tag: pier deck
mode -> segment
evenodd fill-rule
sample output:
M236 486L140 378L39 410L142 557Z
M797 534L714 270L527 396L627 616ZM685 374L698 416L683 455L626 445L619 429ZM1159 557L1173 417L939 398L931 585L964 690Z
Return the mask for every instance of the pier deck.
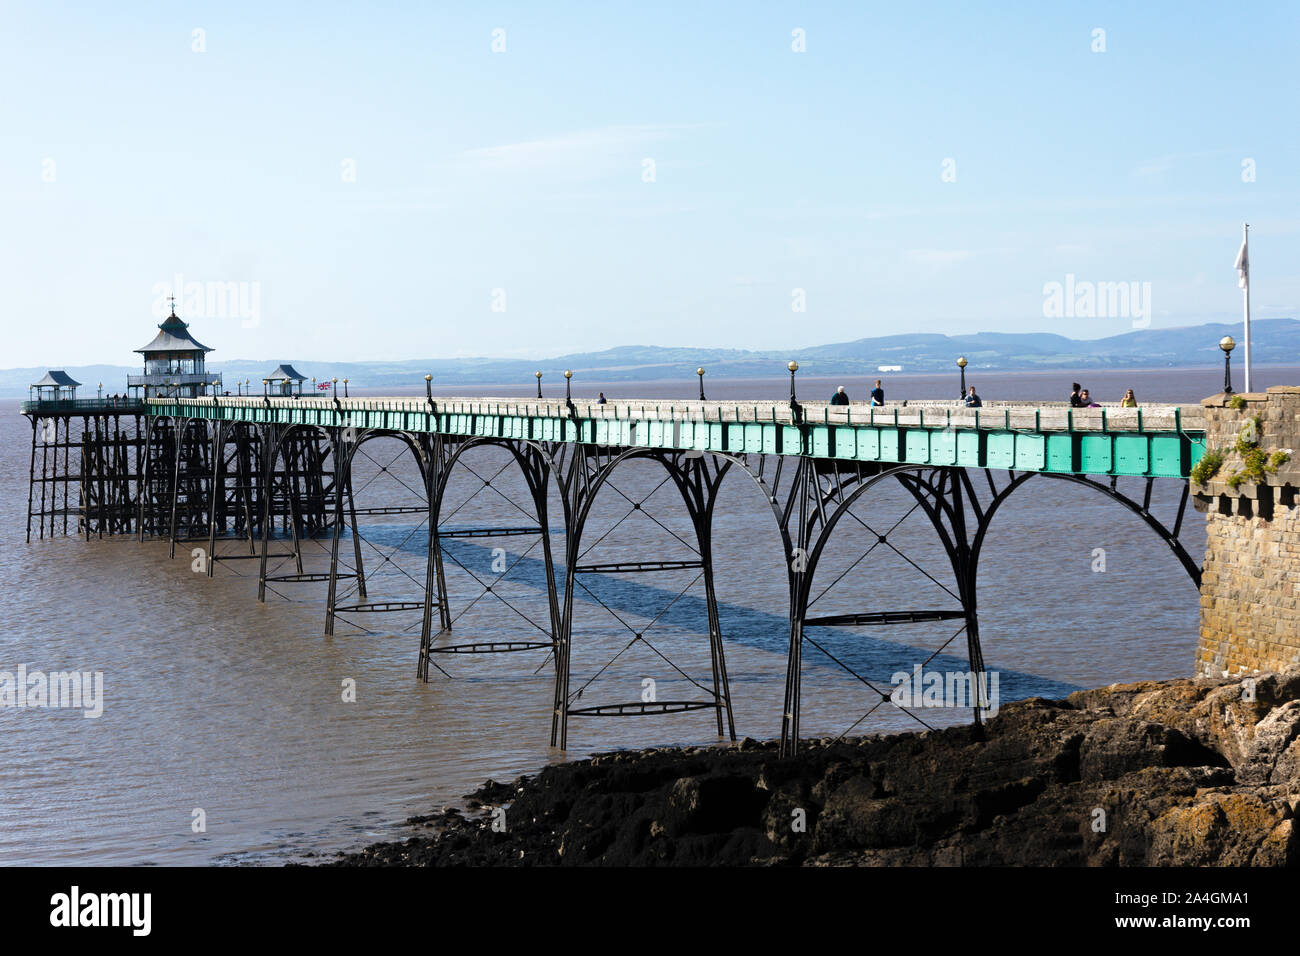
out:
M1130 409L1111 407L1073 409L1063 403L989 403L971 410L952 402L914 402L874 407L864 404L836 406L823 402L764 401L760 402L660 401L574 402L552 399L409 397L338 398L245 398L151 399L147 404L149 415L255 423L434 433L451 436L513 439L732 454L770 454L867 462L889 462L1053 473L1187 478L1205 449L1205 411L1198 405L1161 405Z

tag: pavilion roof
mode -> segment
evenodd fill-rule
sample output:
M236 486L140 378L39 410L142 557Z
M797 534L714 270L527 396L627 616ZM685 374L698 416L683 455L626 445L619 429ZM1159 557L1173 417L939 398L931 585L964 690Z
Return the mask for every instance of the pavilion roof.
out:
M269 381L279 381L287 378L294 381L302 381L307 378L300 373L290 364L286 364L282 363L265 378Z
M49 370L40 381L33 383L33 387L77 387L83 384L73 380L64 370Z
M158 326L160 331L149 344L134 351L147 355L151 353L168 352L200 351L205 353L213 350L196 341L188 330L188 325L176 315L174 309L168 318Z

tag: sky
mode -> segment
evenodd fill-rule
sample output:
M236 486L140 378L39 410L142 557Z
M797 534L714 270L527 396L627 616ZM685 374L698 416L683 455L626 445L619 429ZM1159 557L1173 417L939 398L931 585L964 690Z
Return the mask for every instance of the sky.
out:
M540 357L626 345L788 348L901 332L1050 331L1078 338L1241 317L1235 262L1243 222L1251 223L1252 315L1300 318L1300 73L1295 67L1300 11L1297 3L1050 3L982 5L954 3L244 3L5 3L0 35L0 367L137 363L172 290L192 332L221 359L381 360L463 356ZM1064 314L1048 308L1046 288L1071 283L1130 283L1142 310Z

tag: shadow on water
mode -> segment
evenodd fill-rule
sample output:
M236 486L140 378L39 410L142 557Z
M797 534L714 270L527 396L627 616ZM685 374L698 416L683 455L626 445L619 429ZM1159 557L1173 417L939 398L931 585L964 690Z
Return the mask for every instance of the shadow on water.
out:
M844 641L845 633L841 628L807 627L805 636L824 646L833 647L835 655L862 677L882 688L890 687L892 674L911 673L915 665L928 660L925 670L948 673L969 671L967 658L943 653L930 657L933 651L852 631L853 641ZM608 575L586 575L574 599L593 606L599 601L611 609L631 614L656 614L672 601L671 606L658 617L658 624L690 631L706 618L706 600L692 593L679 596L677 591ZM719 600L719 614L725 640L784 656L788 647L788 619L779 615ZM999 670L999 693L1002 703L1037 696L1060 699L1082 686L1020 671ZM425 555L423 536L409 534L409 528L390 525L368 530L366 538L407 553ZM462 538L444 541L444 550L467 567L491 575L491 546L472 544ZM544 560L525 556L512 565L508 579L543 593L547 582ZM803 655L808 666L839 670L837 666L811 647ZM563 571L557 568L557 589L563 594Z

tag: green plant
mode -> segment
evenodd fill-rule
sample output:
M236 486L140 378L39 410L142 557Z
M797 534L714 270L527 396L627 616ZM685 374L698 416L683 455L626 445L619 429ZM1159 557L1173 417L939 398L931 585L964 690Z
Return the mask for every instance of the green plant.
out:
M1259 447L1252 447L1243 456L1243 466L1241 474L1253 481L1258 481L1264 479L1265 469L1269 461L1268 453Z
M1229 401L1229 407L1235 410L1242 410L1246 405L1246 401L1242 395L1234 395Z
M1265 470L1271 473L1275 473L1280 466L1287 463L1291 460L1290 454L1280 450L1273 453Z
M1216 475L1222 466L1226 454L1221 450L1208 450L1192 469L1190 475L1193 481L1199 484L1204 485Z

